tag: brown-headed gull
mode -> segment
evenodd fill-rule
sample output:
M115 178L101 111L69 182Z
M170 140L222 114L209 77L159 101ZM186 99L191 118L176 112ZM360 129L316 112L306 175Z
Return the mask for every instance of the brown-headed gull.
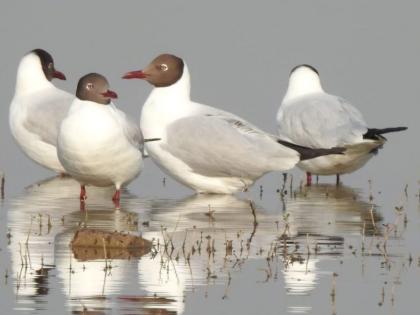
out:
M119 207L120 187L130 182L138 176L143 166L142 156L143 138L141 131L136 125L127 119L126 115L111 102L112 98L117 98L117 94L109 89L108 81L101 74L91 73L80 78L77 88L76 97L61 125L58 136L58 156L67 173L80 182L81 186L80 198L83 203L86 197L85 185L91 185L103 187L114 185L116 190L112 200Z
M129 72L122 77L126 79L138 78L147 80L154 87L142 109L140 124L145 137L159 137L162 141L146 144L147 153L164 171L185 185L200 193L220 193L227 194L246 189L267 172L274 171L284 171L292 168L299 161L327 154L341 153L344 148L320 149L312 149L289 143L263 131L241 118L225 111L191 101L190 96L190 75L186 64L181 58L168 54L162 54L154 59L144 70Z
M325 147L346 146L345 154L318 157L314 159L300 162L297 166L307 173L307 184L311 185L311 174L322 175L336 175L339 184L339 175L353 172L363 166L387 140L382 134L404 130L408 127L398 127L379 129L369 127L358 110L343 98L326 93L322 88L318 71L310 65L301 65L294 68L291 72L287 91L277 114L277 119L279 136L294 143L312 148Z

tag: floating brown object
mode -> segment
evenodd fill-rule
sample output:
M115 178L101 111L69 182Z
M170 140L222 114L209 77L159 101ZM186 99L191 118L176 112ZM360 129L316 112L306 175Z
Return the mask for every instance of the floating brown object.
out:
M152 243L149 241L141 237L117 232L109 232L92 229L81 229L76 232L70 244L75 258L82 261L107 258L108 259L128 259L142 256L146 254L150 251Z

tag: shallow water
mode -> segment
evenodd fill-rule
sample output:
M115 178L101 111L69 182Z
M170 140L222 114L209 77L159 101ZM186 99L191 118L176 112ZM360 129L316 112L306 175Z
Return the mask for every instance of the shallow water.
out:
M240 196L192 195L181 199L141 198L125 190L122 199L121 209L115 209L109 198L113 191L106 189L90 188L85 211L81 211L77 196L78 184L70 178L51 178L35 183L16 196L3 201L1 223L2 239L1 254L3 280L0 287L4 297L11 297L5 305L17 313L43 314L55 312L58 300L66 312L94 314L116 313L127 314L208 314L255 313L328 314L361 312L367 314L398 313L403 310L414 309L418 302L409 297L411 290L416 287L420 277L418 246L405 240L419 236L418 213L411 213L406 210L410 202L417 204L416 196L410 197L401 192L402 210L391 210L384 216L383 207L375 202L375 193L367 194L358 189L343 185L319 184L309 187L296 185L290 195L290 175L284 186L284 195L274 190L261 193L255 188L256 196L245 194ZM117 258L105 261L102 249L88 254L73 252L69 244L75 232L82 227L96 228L108 231L125 231L152 240L154 244L151 252L138 254L117 252Z

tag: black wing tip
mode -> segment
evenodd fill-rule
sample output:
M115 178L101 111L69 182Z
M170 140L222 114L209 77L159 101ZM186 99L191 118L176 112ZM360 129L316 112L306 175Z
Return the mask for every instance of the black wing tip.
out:
M346 149L345 147L332 147L334 148L326 149L320 149L322 150L326 150L330 152L330 154L338 154L343 155L345 153Z
M341 155L345 153L346 149L347 148L341 147L335 147L327 149L321 148L310 148L302 146L286 141L279 139L276 142L296 151L300 154L300 159L301 161L315 158L320 156L331 155Z
M404 131L408 129L409 128L405 126L401 126L399 127L393 127L381 129L378 130L385 132L383 133L394 132Z
M343 147L334 147L332 148L327 149L321 148L307 148L311 151L305 152L299 152L301 155L301 161L306 160L312 159L317 157L329 155L343 155L347 149Z
M368 128L368 130L363 136L364 139L371 139L375 140L381 138L385 138L380 135L393 132L398 132L407 130L409 128L405 126L400 126L402 127L392 127L380 129L376 128Z

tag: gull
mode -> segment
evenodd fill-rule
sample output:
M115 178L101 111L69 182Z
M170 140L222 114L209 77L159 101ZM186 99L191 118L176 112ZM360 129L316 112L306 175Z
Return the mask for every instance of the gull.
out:
M394 127L381 129L369 128L360 111L343 98L323 92L318 71L310 65L299 65L291 71L288 88L277 114L278 133L284 139L300 145L313 148L343 146L347 148L343 155L332 155L319 157L314 159L300 162L297 166L305 171L307 176L307 184L311 185L311 174L322 175L336 175L336 183L339 184L341 174L351 173L362 167L382 146L387 141L383 134L393 132L406 130L408 127Z
M9 119L9 123L12 135L20 147L26 155L37 163L45 167L58 173L65 173L64 169L58 159L56 150L58 129L61 122L65 116L74 98L71 94L55 87L50 81L54 78L65 80L64 74L56 70L52 56L44 50L40 49L34 49L22 58L18 67L15 93L10 106Z
M111 99L117 98L117 94L109 89L109 84L105 77L96 73L91 73L82 77L78 83L76 97L60 127L58 137L58 157L66 172L79 181L81 186L80 199L83 204L86 197L85 185L104 187L114 185L115 193L112 199L117 207L119 207L120 193L120 188L135 179L141 172L143 165L142 155L143 139L141 131L135 124L128 120L125 114L112 103Z
M327 154L340 154L344 148L320 149L311 149L284 141L261 130L245 120L231 113L209 106L197 103L190 99L190 76L186 63L179 57L169 54L162 54L155 58L144 70L129 72L122 77L128 79L138 78L147 80L154 87L142 109L140 125L145 137L158 137L162 141L145 144L148 154L160 168L178 181L199 193L212 193L229 194L239 191L244 191L259 178L270 171L284 171L290 169L300 161Z

